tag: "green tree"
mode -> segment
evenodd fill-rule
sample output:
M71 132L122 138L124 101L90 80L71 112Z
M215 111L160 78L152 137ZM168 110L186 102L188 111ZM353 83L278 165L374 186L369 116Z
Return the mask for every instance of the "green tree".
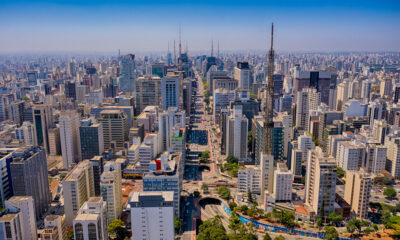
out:
M275 236L274 240L285 240L285 237L281 235L280 235L276 237Z
M240 160L232 155L230 155L226 158L226 162L230 164L238 164L239 161Z
M110 236L115 236L116 239L125 239L127 236L128 238L128 232L125 227L125 225L123 221L119 219L114 219L108 226L108 232Z
M285 211L281 211L281 213L282 214L278 215L281 223L286 227L289 228L294 228L295 226L295 217L293 212Z
M74 233L73 228L71 228L67 230L67 237L66 235L67 240L74 240Z
M377 224L373 224L372 226L375 232L376 232L380 229L379 228Z
M395 189L391 188L386 188L383 193L383 195L387 197L388 198L393 198L397 196L397 193Z
M256 216L257 212L255 209L255 208L252 207L248 209L247 214L250 218L254 218Z
M361 232L362 227L362 223L359 219L355 218L351 218L346 226L346 228L349 233L353 233L357 230L360 234Z
M220 196L220 197L224 199L229 200L230 195L230 191L229 188L228 188L224 186L220 186L222 187L218 187L217 192Z
M174 225L175 233L178 233L181 227L181 222L177 216L174 216Z
M235 233L238 229L241 222L239 218L236 213L232 213L229 219L229 221L228 228L234 231Z
M335 227L330 226L326 226L325 228L326 234L326 239L329 240L337 240L339 239L339 235Z
M198 198L200 196L200 192L198 191L194 191L193 194L195 198Z
M337 167L337 177L339 178L343 178L345 174L345 172L341 167Z
M243 205L239 207L238 210L244 214L247 215L248 207L249 206Z
M27 96L25 96L24 95L23 100L28 101L31 99Z
M208 191L208 185L204 183L201 185L201 189L206 192Z
M198 240L229 240L228 236L224 227L223 226L221 219L219 215L218 215L213 218L205 221L199 226L199 233L196 238Z
M248 201L249 203L253 203L253 198L250 190L249 190L247 195L248 199Z
M229 208L233 211L237 206L237 204L235 202L231 201L229 203Z
M340 224L343 218L342 219L342 215L338 214L337 214L333 211L329 214L328 218L331 225L339 226L337 225Z
M271 236L266 232L264 236L263 235L263 240L272 240Z

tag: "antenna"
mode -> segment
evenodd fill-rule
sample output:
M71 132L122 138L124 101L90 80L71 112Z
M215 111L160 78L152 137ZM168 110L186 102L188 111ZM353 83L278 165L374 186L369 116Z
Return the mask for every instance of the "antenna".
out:
M182 48L181 43L181 27L179 24L179 54L178 58L179 64L178 62L180 68L182 65L182 61L181 57L182 51L181 46Z
M176 64L176 48L175 39L174 42L174 64Z
M273 35L274 29L274 25L272 22L271 33L271 51L273 48Z
M213 40L212 38L211 51L211 57L213 57Z
M185 51L187 55L188 53L188 42L186 40L186 48Z
M218 39L217 52L217 56L219 59L219 52L220 54L219 49L219 41Z

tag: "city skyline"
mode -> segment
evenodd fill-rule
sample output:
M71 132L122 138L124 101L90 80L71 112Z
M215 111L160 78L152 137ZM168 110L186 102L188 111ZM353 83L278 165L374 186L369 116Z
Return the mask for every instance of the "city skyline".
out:
M389 51L400 51L400 31L395 30L400 22L400 3L396 1L355 1L345 2L325 1L321 3L317 1L308 1L300 3L289 1L284 4L258 1L243 2L237 1L202 1L194 3L187 3L176 0L167 4L157 1L143 3L138 1L122 1L114 2L105 0L99 1L57 1L42 1L7 1L0 3L0 25L3 35L0 41L0 53L75 52L117 52L120 48L122 53L133 52L167 51L168 45L172 53L174 39L178 49L178 28L182 27L182 45L185 50L187 42L189 51L205 51L211 49L211 41L214 40L214 51L220 44L220 51L252 51L268 49L268 27L272 21L277 26L276 47L277 51L296 52Z

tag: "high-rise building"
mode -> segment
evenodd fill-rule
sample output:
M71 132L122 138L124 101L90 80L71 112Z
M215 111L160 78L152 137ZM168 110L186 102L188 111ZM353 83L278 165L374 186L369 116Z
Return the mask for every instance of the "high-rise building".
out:
M85 160L80 162L68 173L63 182L64 211L66 216L66 222L67 226L72 226L72 222L77 214L79 209L84 203L86 201L95 194L94 190L93 169L92 164L89 160Z
M77 86L76 82L68 81L66 82L65 83L65 96L66 98L70 98L74 100L78 99L77 98L77 91L76 84Z
M98 122L102 123L103 127L104 147L105 150L114 149L123 149L126 141L128 141L128 126L127 117L125 113L120 110L102 110Z
M151 67L152 75L155 75L161 78L163 78L165 74L165 64L163 63L153 63Z
M337 155L338 166L342 168L344 170L359 170L361 166L365 166L365 148L366 148L365 144L358 142L344 141L342 141L338 143Z
M106 212L107 222L109 223L114 220L119 218L121 214L122 210L122 197L121 168L120 164L113 161L108 161L104 166L104 171L100 178L100 190L102 198L106 203Z
M161 83L162 81L160 77L156 76L147 76L143 77L139 77L137 80L136 87L136 94L135 103L136 105L135 110L135 114L137 115L141 113L147 106L162 106L161 103Z
M372 178L369 174L362 170L363 171L346 171L346 180L344 196L344 200L351 206L351 210L355 213L358 218L367 219L369 202L371 189L372 185Z
M376 174L381 173L382 170L385 170L387 152L387 148L385 146L377 144L368 144L366 149L366 153L365 160L366 164L367 172L374 173Z
M37 240L37 232L35 214L34 200L33 200L32 196L15 196L7 200L5 205L7 210L14 213L19 212L20 218L20 226L23 231L21 231L21 239L32 240ZM1 232L0 235L1 237Z
M80 119L79 115L76 111L72 110L67 110L62 113L59 119L60 131L60 138L61 148L63 160L63 167L66 169L70 169L73 165L81 160L80 135L79 131Z
M225 89L217 89L214 91L213 104L213 118L215 122L219 122L217 121L221 118L220 117L221 110L226 109L227 109L231 101L234 100L235 95L234 91L227 90Z
M315 89L309 88L303 88L302 90L297 93L296 112L296 127L299 127L305 130L309 130L310 122L310 111L313 110L317 110L318 107L321 101L320 99L321 97L320 93Z
M23 101L14 101L9 104L9 115L10 119L14 121L18 126L21 126L23 124L24 120L24 114L25 102Z
M65 215L49 215L45 217L44 222L44 229L40 231L40 240L61 240L66 238L66 233L67 229L65 225Z
M336 172L337 166L334 158L328 156L323 153L321 148L317 147L316 149L310 150L309 155L307 162L306 184L305 189L306 194L305 201L306 206L310 207L314 214L314 216L318 216L321 214L320 211L323 211L324 216L328 216L334 209L336 186L336 178L337 174Z
M133 93L135 90L135 77L134 73L135 67L135 63L134 61L135 55L131 54L129 54L122 57L120 63L120 67L119 88L122 91L128 93Z
M106 202L100 197L91 197L84 203L83 203L73 221L74 239L89 240L93 239L100 240L107 240L108 238L107 224L106 215Z
M242 107L242 112L246 117L249 121L249 123L251 123L254 116L258 115L260 106L260 103L250 97L250 93L249 91L241 90L236 90L235 93L235 97L230 103L231 109L233 109L235 105L241 105ZM252 124L249 124L249 129L247 130L251 130L251 128Z
M348 93L349 89L348 82L343 82L337 85L336 109L337 111L341 111L344 110L344 106L345 104L348 100Z
M247 193L249 192L253 194L260 194L261 192L261 170L259 167L251 166L243 169L239 169L238 172L238 181L237 179L238 192L243 193Z
M397 178L400 176L400 138L393 138L386 143L387 147L387 158L389 166L390 166L391 172L392 177Z
M17 128L15 131L16 139L23 140L25 145L37 145L36 135L36 131L34 125L30 122L24 122L21 127Z
M332 74L328 71L297 71L296 74L294 82L294 92L296 97L298 92L302 91L303 88L316 88L317 90L321 95L321 102L328 104L329 104L330 85Z
M52 110L51 106L44 104L36 104L38 105L33 105L33 110L32 108L33 116L33 122L35 126L37 137L36 137L38 145L43 146L46 150L48 154L50 150L49 145L48 130L53 127L53 119Z
M46 153L43 148L33 146L31 147L26 147L19 149L12 153L12 161L10 165L10 169L12 181L13 192L14 196L32 196L35 204L35 214L37 219L41 218L48 209L51 198L49 188Z
M174 193L170 191L164 191L162 192L157 191L153 192L134 192L129 202L130 206L132 229L132 239L163 240L174 239Z
M236 67L234 69L234 79L238 81L239 83L239 88L242 89L246 89L246 90L250 89L250 72L249 63L247 62L238 62Z
M61 155L61 147L60 134L60 130L59 126L56 127L51 129L50 128L48 132L49 142L49 149L50 147L49 155L55 156L57 155Z
M92 119L85 119L81 120L79 130L81 147L81 151L82 159L90 159L96 156L101 155L104 151L103 125L100 123L94 123Z
M227 133L226 139L227 139L226 143L227 155L231 155L239 159L247 159L247 154L248 124L248 120L242 113L242 106L236 104L231 112L231 115L227 119L227 125L226 129Z
M23 239L22 238L22 231L20 223L20 219L22 218L21 214L18 212L16 213L9 213L5 214L0 217L0 239L15 240Z
M161 85L162 107L163 110L167 110L170 107L179 107L182 103L180 102L181 86L181 81L178 75L173 74L169 74L163 78L162 79Z
M392 79L390 78L385 78L381 81L380 86L380 93L381 97L386 97L390 98L392 96L393 92Z
M27 82L29 86L37 86L38 73L35 71L29 71L31 72L27 72Z
M274 172L274 183L273 196L276 202L280 202L291 201L292 199L292 192L293 176L292 172L288 170L286 164L282 163L278 163L280 164L277 164L277 168Z
M92 164L93 168L93 176L94 186L95 196L100 196L101 192L100 191L100 177L104 170L104 160L103 156L95 156L89 160Z

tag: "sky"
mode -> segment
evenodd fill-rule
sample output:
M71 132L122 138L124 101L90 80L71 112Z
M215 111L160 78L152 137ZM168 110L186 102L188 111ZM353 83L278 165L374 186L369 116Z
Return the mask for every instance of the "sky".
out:
M168 47L173 51L173 42L179 40L179 26L181 26L182 44L184 50L187 43L189 51L210 50L213 40L215 51L219 42L220 51L241 51L264 50L269 49L270 27L272 21L275 27L274 42L276 51L294 52L313 51L335 52L340 51L400 51L400 0L381 0L377 1L363 0L259 0L229 0L199 0L193 1L173 0L165 1L135 0L92 0L88 1L70 0L37 1L0 0L0 53L71 52L116 52L120 49L121 53L157 51L167 51Z

